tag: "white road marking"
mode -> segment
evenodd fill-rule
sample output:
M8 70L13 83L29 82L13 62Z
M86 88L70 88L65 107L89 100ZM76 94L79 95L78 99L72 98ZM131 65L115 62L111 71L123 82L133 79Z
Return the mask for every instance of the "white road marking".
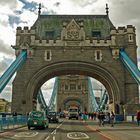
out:
M50 137L49 136L44 140L48 140Z
M39 132L21 132L13 136L18 137L33 137L39 134L37 133Z
M55 140L55 136L53 136L53 140Z
M62 124L62 122L60 125L56 127L58 129Z
M52 134L56 134L56 128L55 130L50 133Z
M56 129L51 133L52 134L56 134Z
M56 127L56 129L52 132L50 133L52 134L56 134L56 130L62 125L62 123Z
M87 134L80 132L70 132L72 133L67 133L67 137L70 139L80 139L78 140L85 139L89 139L89 136Z
M56 130L64 123L62 122L61 124L56 127L56 129L51 132L51 135L55 134L54 135L56 134ZM47 140L51 137L49 135L48 138L47 136L45 140ZM55 140L55 136L53 136L53 140Z

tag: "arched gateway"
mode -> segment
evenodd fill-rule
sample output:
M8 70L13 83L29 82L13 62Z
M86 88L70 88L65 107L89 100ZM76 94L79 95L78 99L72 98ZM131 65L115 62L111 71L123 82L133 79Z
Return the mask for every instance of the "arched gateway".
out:
M124 48L127 53L132 60L136 63L137 61L136 49L137 49L135 36L135 30L134 26L120 27L117 30L111 22L108 15L39 15L38 19L29 30L27 26L22 29L19 27L17 28L16 41L16 45L12 47L15 49L16 55L18 55L22 49L27 49L27 60L23 65L18 71L13 83L12 110L17 112L24 113L31 111L33 107L33 99L36 99L39 90L43 83L52 78L58 76L71 74L75 74L89 76L95 78L103 84L107 90L109 95L109 100L113 103L114 107L117 106L121 109L125 106L126 113L135 112L138 104L138 85L122 64L119 58L119 49Z

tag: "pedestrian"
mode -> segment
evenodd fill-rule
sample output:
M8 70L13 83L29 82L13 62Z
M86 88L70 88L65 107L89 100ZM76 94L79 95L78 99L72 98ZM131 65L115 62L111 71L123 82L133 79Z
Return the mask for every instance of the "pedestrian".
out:
M110 117L111 128L112 127L114 127L115 115L113 111L112 110Z
M105 115L104 111L103 113L102 111L100 115L102 116L100 116L101 120L101 125L104 126Z
M94 113L92 114L95 121L96 119L96 112L92 112Z
M99 112L98 117L99 122L99 126L104 126L104 122L105 116L104 112Z
M140 123L140 110L138 110L136 114L137 124L139 127Z
M107 112L106 114L106 118L109 125L110 123L110 112Z
M13 117L15 125L17 122L17 112L13 112Z
M87 119L87 113L86 111L83 115L83 117L84 123Z
M98 112L98 113L97 117L99 122L99 126L101 126L101 112Z

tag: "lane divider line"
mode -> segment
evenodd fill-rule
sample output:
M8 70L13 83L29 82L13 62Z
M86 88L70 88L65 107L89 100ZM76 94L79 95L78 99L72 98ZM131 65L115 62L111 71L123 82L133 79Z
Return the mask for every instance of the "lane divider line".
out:
M55 140L55 136L53 136L53 140Z
M49 135L48 138L47 136L45 140L47 140L51 137Z
M93 126L86 125L86 129L87 128L95 132L95 131L100 134L100 135L108 140L116 140L114 139L113 139L109 136L103 133L99 130L92 127Z
M56 135L56 130L60 127L62 126L63 122L57 126L56 129L54 129L51 133L52 136L53 134ZM47 140L51 137L49 135L48 138L47 136L45 140ZM53 140L55 140L55 136L53 136Z

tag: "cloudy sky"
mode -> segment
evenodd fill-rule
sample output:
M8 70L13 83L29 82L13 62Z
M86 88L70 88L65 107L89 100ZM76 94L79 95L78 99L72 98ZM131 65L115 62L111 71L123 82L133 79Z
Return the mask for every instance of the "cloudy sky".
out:
M135 26L136 28L137 42L137 46L140 46L140 7L139 9L140 1L138 0L0 0L0 54L0 77L2 74L14 60L15 58L14 54L14 50L10 47L15 44L15 35L17 26L21 26L22 27L27 26L31 27L37 18L38 8L38 4L41 3L42 5L42 14L96 14L105 14L105 6L107 2L109 6L109 16L112 22L116 27L121 26L125 26L130 24ZM11 91L12 85L11 87L12 79L0 95L0 98L4 98L10 101L11 101ZM46 83L47 87L45 85L43 89L45 91L44 89L50 89L53 85L53 81L55 80L51 80L51 81ZM138 47L138 58L140 55L140 50ZM45 96L49 96L46 93ZM47 101L48 103L48 99L46 99Z

